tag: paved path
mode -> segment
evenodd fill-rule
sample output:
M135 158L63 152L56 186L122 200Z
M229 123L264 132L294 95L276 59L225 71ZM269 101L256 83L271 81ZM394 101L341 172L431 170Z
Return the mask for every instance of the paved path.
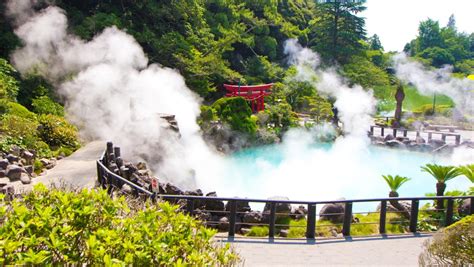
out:
M334 239L316 240L316 242L308 242L305 240L275 240L271 242L266 239L257 239L237 238L233 241L230 241L226 238L221 240L225 242L229 241L244 260L243 266L270 266L274 267L279 266L418 266L418 255L422 252L422 243L432 235L424 234L419 235L388 236L384 237L379 236L354 238L350 239Z
M14 184L16 192L19 192L31 189L34 184L41 183L48 185L55 184L57 185L64 184L73 188L90 188L94 187L97 175L96 172L96 161L101 155L105 148L105 142L101 141L94 141L85 145L70 156L57 162L57 165L52 169L47 171L46 175L33 178L32 184L28 185L22 185L19 181Z

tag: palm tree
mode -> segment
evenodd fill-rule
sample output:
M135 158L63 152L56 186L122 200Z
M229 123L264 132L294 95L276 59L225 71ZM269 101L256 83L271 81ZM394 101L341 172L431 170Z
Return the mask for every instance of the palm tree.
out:
M458 168L459 172L466 177L473 183L474 183L474 164L468 164L470 165L460 166Z
M446 188L446 182L462 174L457 167L451 166L443 166L435 164L427 164L421 167L422 171L427 172L430 174L438 181L436 185L436 196L444 196L444 192ZM444 201L438 199L437 203L436 208L440 210L444 209Z
M398 175L394 176L390 175L382 175L383 178L387 183L391 191L390 190L389 197L391 198L395 198L399 197L399 195L397 191L403 184L410 180L410 178L404 177ZM395 208L398 210L404 212L401 214L406 215L408 215L409 218L408 212L403 205L402 205L396 200L390 200L390 204Z

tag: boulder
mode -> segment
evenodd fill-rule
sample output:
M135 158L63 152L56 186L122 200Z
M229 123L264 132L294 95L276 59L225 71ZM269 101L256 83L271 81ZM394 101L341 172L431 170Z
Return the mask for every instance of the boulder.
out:
M19 146L15 145L13 145L12 147L11 145L10 152L10 153L14 155L19 157L21 153L21 149L22 150Z
M395 139L395 137L391 134L389 134L385 136L384 140L385 142L390 141Z
M19 157L12 154L8 154L6 157L7 160L11 163L17 162L21 159Z
M282 237L288 237L289 231L288 229L282 229L281 231L280 229L279 236Z
M396 140L399 141L403 143L410 140L408 139L410 138L404 137L396 137Z
M213 211L224 211L225 207L224 203L223 201L211 200L207 199L203 201L203 203L205 210L211 211L211 213L217 215L223 213L217 212L212 212ZM207 194L206 193L206 197L210 197L209 198L213 197L217 197L217 196L216 192L211 192Z
M4 170L0 170L0 178L2 178L6 177L6 171Z
M30 184L31 182L31 178L28 174L24 173L22 173L20 179L20 180L22 183L23 184Z
M242 212L242 213L251 211L251 209L249 205L249 202L245 201L238 201L236 207L236 211L240 213ZM225 210L228 211L230 211L230 202L227 202L225 206ZM240 216L243 216L243 214L238 214L238 218Z
M291 204L285 203L277 203L276 206L276 213L278 214L277 216L278 218L283 217L288 217L290 214L292 209ZM284 200L286 201L290 199L288 197L276 196L274 197L267 198L270 200ZM263 211L265 213L270 213L270 203L266 203Z
M136 167L138 170L147 170L147 166L145 162L139 162Z
M27 173L31 175L32 174L34 170L32 165L27 165L29 166L25 166L24 168Z
M122 193L128 194L132 194L133 192L133 190L131 186L127 184L123 184L121 188Z
M415 140L416 143L419 144L424 144L426 143L425 139L420 136L417 136Z
M472 203L470 198L468 199L464 199L460 206L459 204L458 210L459 214L464 215L468 215L470 214L470 210Z
M6 172L6 176L12 181L20 180L21 176L22 173L26 173L26 171L21 167L17 165L9 165L7 168Z
M263 217L261 212L257 211L252 211L245 213L243 217L243 223L248 224L262 223L263 221Z
M401 142L397 140L388 140L390 141L386 141L386 145L390 147L397 148L402 148L406 146Z
M9 163L8 159L4 159L0 160L0 169L6 170L6 169L9 164Z
M34 158L34 154L27 150L26 150L22 153L22 157L29 162L31 162Z
M332 204L327 204L323 206L319 214L321 220L328 220L332 222L333 223L342 223L344 219L344 215L345 207L344 203L330 203Z
M209 212L203 211L199 209L195 209L193 215L199 220L205 222L211 221L212 217L212 216Z
M218 226L218 230L223 232L227 232L229 229L229 219L227 217L223 217L219 219Z
M302 205L301 205L297 208L292 210L292 213L291 218L297 220L304 219L306 217L307 211L306 207Z
M173 195L183 195L184 193L183 191L174 185L170 183L167 183L164 188L166 193L164 194Z

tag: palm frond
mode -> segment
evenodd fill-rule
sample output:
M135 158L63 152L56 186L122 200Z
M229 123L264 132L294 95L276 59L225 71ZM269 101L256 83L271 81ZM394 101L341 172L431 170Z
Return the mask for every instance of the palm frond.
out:
M382 175L383 178L387 183L392 192L396 192L403 184L410 180L410 178L404 177L398 175L394 176L390 175Z
M473 183L474 183L474 164L467 164L469 165L459 166L458 168L459 172L466 177Z
M444 183L460 175L461 175L461 173L459 169L453 166L445 166L434 164L425 164L427 165L421 167L422 171L426 172L432 175L438 182L443 183Z

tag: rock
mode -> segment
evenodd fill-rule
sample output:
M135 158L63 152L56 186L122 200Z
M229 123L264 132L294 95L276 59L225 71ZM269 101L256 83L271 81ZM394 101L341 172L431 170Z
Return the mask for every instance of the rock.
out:
M243 228L240 230L242 235L248 235L251 231L251 229L247 228Z
M34 171L33 166L29 165L27 166L24 167L24 168L27 173L31 175L33 172Z
M21 176L22 173L26 173L26 171L24 169L17 165L9 165L7 168L6 172L6 176L12 181L20 180Z
M384 140L385 142L390 141L395 139L395 137L391 134L389 134L385 136Z
M212 211L223 211L225 210L225 206L223 202L224 201L210 200L204 200L203 203L205 210L211 211L212 215L213 214L223 214L219 212L219 213L214 212L214 213ZM217 197L217 196L216 192L211 192L207 194L206 193L206 197Z
M133 192L133 190L131 186L127 184L123 184L121 188L122 193L128 194L132 194Z
M236 204L236 211L240 213L241 212L247 212L251 211L251 209L248 202L246 201L238 201ZM230 202L227 202L225 206L225 210L228 211L230 211ZM237 214L237 217L242 216L243 218L243 214Z
M60 155L59 154L56 158L57 160L61 160L65 158L64 156Z
M203 211L199 209L195 209L193 215L199 220L204 222L211 221L212 217L212 215L208 212Z
M31 182L31 178L28 174L24 173L22 173L20 179L20 181L24 184L30 184Z
M170 183L167 183L165 186L165 190L166 194L171 195L183 195L183 191L177 187Z
M34 154L27 150L26 150L22 153L22 157L29 162L31 162L34 158Z
M342 223L344 219L344 214L345 208L344 203L333 203L331 204L327 204L323 206L320 212L320 219L323 220L328 220L332 222L333 223Z
M293 209L292 212L291 218L297 220L304 219L306 217L307 211L306 207L302 205L300 205L297 209Z
M229 230L229 219L227 217L223 217L219 219L218 228L219 231L226 232Z
M143 176L148 177L150 174L149 170L138 170L137 172L139 176Z
M196 190L190 191L186 191L185 190L184 195L199 196L203 196L203 194L202 190L198 189Z
M426 152L432 152L435 148L430 144L424 143L426 144L420 144L419 147L419 151Z
M261 212L257 211L252 211L245 213L243 217L243 223L248 224L262 223L263 221L263 217Z
M9 178L3 177L5 178L0 178L0 187L3 187L9 184L10 182Z
M458 208L458 210L459 214L464 215L468 215L470 214L470 210L472 203L470 198L468 199L464 199L462 203Z
M147 170L147 166L145 162L139 162L136 167L137 167L138 170Z
M277 217L281 216L285 217L290 215L292 209L290 204L286 203L277 203L276 206L276 213L280 213ZM274 197L267 198L270 200L289 200L289 198L287 197L276 196ZM270 210L270 203L266 203L264 207L264 213L268 212L269 214ZM288 215L283 215L283 214L287 214Z
M288 237L289 231L290 230L284 229L280 230L280 234L279 232L280 237Z
M405 137L396 137L396 140L403 143L403 142L410 141L409 138Z
M12 154L8 154L6 157L6 158L9 162L13 164L14 162L18 162L20 159L19 157Z
M391 141L387 141L386 144L387 146L397 148L402 148L406 146L401 142L397 140L389 140Z
M53 158L54 159L50 159L48 165L44 166L47 168L45 169L51 169L55 167L57 162L57 160Z
M51 162L47 159L45 158L41 158L43 159L40 159L40 161L43 166L44 167L48 166L50 163Z
M5 194L3 195L7 196L7 199L11 200L15 192L15 190L13 186L11 185L6 185L2 187L0 187L0 194Z
M426 143L425 139L420 136L417 136L415 140L416 143L419 144L424 144Z
M6 171L4 170L0 170L0 178L2 178L6 177Z
M8 159L4 159L0 160L0 169L6 170L6 169L9 164L9 163Z

